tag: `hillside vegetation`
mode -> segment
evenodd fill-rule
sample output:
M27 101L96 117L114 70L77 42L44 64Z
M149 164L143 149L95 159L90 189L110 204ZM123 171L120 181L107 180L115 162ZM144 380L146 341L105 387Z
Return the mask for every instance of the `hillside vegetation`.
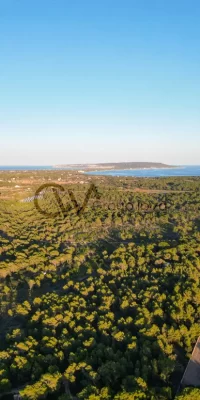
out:
M182 376L200 331L200 178L157 178L153 179L89 177L70 171L29 172L1 173L0 224L0 394L7 393L18 387L23 400L51 399L68 400L72 399L159 400L174 399ZM63 215L52 191L46 190L43 199L39 200L40 207L51 215L44 215L36 209L33 200L28 203L20 201L33 195L40 185L54 182L61 184L66 191L59 194L65 207L70 203L70 209ZM99 194L98 198L92 193L83 212L79 216L71 200L69 189L73 192L78 204L82 205L92 181L95 185ZM200 398L200 389L187 388L176 396L182 400L195 400Z

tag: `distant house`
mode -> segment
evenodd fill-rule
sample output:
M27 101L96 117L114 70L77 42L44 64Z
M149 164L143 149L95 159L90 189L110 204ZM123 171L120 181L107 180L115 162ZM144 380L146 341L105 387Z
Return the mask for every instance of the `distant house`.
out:
M14 400L21 400L21 398L20 394L14 394Z

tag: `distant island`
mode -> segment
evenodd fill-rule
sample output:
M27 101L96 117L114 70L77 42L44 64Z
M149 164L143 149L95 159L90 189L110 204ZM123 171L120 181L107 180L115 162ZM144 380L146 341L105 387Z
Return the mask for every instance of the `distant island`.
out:
M54 168L63 169L69 169L85 171L92 170L106 170L110 169L115 170L139 169L162 169L171 168L175 168L178 166L173 166L162 163L152 162L118 162L116 163L107 163L85 164L71 164L55 165Z

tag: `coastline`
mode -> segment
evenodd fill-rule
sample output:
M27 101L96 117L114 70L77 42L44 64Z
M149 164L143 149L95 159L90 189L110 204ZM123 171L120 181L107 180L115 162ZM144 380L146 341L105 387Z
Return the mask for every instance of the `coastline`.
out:
M173 167L157 167L141 168L127 168L113 169L115 168L105 169L87 170L83 171L85 175L86 174L100 172L112 172L117 171L115 172L124 171L138 171L148 170L146 171L157 170L155 171L164 170L180 169L184 169L187 167L183 166L177 166Z

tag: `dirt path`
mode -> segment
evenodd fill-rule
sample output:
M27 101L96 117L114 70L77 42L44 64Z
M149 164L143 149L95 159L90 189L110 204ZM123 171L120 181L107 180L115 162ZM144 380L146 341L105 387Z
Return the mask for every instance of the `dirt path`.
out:
M186 386L190 386L199 387L200 385L200 337L199 337L195 346L189 362L186 369L182 379L181 382L181 386L185 387Z

